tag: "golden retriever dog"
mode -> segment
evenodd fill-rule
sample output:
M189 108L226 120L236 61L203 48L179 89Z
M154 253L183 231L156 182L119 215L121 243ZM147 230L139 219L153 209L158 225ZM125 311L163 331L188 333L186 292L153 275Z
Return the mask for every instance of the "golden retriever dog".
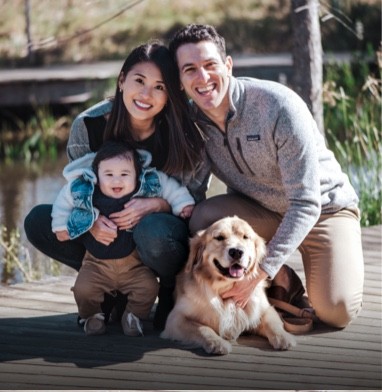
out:
M205 230L198 232L190 241L190 252L188 260L184 268L178 276L175 290L176 300L175 305L168 317L165 328L161 334L162 338L174 340L195 347L202 347L207 353L220 355L229 353L233 349L230 341L234 341L244 332L256 333L267 338L274 349L285 350L296 344L293 336L284 330L283 323L275 309L269 303L265 293L266 282L258 284L244 309L235 305L232 299L222 300L222 294L231 289L236 281L249 279L257 274L259 265L266 252L264 240L255 233L248 223L235 216L221 219Z

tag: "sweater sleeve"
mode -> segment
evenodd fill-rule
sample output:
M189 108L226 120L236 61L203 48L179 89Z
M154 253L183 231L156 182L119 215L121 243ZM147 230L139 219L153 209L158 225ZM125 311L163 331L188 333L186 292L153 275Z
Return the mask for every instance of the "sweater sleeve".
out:
M69 161L72 161L79 158L92 151L96 151L103 140L104 129L106 122L105 117L111 112L113 104L108 98L92 106L85 111L79 114L73 121L67 145L67 154Z
M84 120L84 115L80 115L73 121L68 141L66 150L69 161L72 161L81 157L90 152L91 152L88 133Z
M195 204L195 201L186 187L179 184L178 181L162 172L158 171L159 180L161 184L162 190L162 196L170 205L172 209L172 213L178 217L184 207Z
M298 247L311 230L319 218L321 211L321 200L319 166L316 144L318 129L305 103L300 99L287 101L280 112L273 136L277 151L277 156L284 189L289 202L289 205L274 236L267 245L267 256L261 267L272 279L281 267Z

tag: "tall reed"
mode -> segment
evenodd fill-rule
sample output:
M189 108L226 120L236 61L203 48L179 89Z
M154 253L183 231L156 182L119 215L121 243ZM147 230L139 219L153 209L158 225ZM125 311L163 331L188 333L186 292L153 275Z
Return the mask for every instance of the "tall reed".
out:
M63 116L56 118L47 107L37 107L33 116L26 123L15 116L12 117L12 125L2 122L0 132L0 159L11 161L20 159L29 162L43 157L56 158L59 148L65 145L68 137L70 122L69 116Z
M335 154L343 169L348 175L360 198L361 220L361 226L368 226L382 223L381 213L382 205L382 165L381 156L382 152L381 119L381 66L382 62L381 52L377 52L377 70L370 74L368 65L363 62L356 63L352 66L348 64L340 65L332 65L327 67L324 88L324 96L325 114L324 119L328 144Z

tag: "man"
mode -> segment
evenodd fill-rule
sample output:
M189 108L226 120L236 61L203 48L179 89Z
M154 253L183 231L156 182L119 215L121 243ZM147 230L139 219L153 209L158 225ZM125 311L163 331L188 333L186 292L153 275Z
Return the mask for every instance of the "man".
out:
M182 86L192 101L192 118L206 134L206 166L228 186L229 193L210 198L196 206L189 226L192 232L202 229L223 216L236 215L248 221L259 234L268 241L266 258L261 265L261 273L249 282L240 282L229 292L225 294L225 298L232 297L239 306L245 306L250 293L259 281L267 278L274 279L274 285L284 292L286 300L290 301L300 293L296 278L284 264L298 247L303 257L309 299L318 317L327 324L342 328L355 318L361 307L363 287L363 260L357 195L333 155L327 148L307 107L301 99L288 88L278 83L250 78L236 78L232 76L233 61L231 57L226 55L224 39L216 31L214 27L206 25L190 25L176 32L170 43L170 50L177 62Z

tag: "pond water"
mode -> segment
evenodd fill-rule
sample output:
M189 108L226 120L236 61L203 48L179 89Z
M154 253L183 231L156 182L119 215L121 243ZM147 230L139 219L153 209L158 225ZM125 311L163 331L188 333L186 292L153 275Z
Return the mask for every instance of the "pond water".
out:
M61 173L63 168L66 163L66 157L63 153L57 160L51 160L38 163L26 163L22 162L0 163L0 226L7 229L8 236L12 231L16 230L20 233L19 244L25 251L20 251L20 260L33 278L40 278L46 275L53 275L61 272L58 263L52 263L50 259L33 248L26 238L23 226L24 218L34 205L45 203L52 203L63 184L64 180ZM7 269L4 261L4 245L0 249L0 274L2 283L13 283L24 280L26 277L21 272L19 268L15 268ZM70 268L67 269L66 273L70 273ZM27 260L25 260L25 252Z
M62 154L55 160L48 160L38 163L33 163L16 162L7 164L0 162L0 227L6 227L8 236L13 230L17 230L20 235L18 242L21 248L18 252L19 258L30 278L35 279L62 274L68 275L75 274L75 271L49 258L38 251L28 242L23 227L24 218L36 204L52 203L65 181L62 175L63 168L67 162L66 154ZM26 275L17 267L8 269L4 260L4 246L0 246L0 282L10 284L26 280ZM209 191L210 195L224 192L224 185L214 178Z

